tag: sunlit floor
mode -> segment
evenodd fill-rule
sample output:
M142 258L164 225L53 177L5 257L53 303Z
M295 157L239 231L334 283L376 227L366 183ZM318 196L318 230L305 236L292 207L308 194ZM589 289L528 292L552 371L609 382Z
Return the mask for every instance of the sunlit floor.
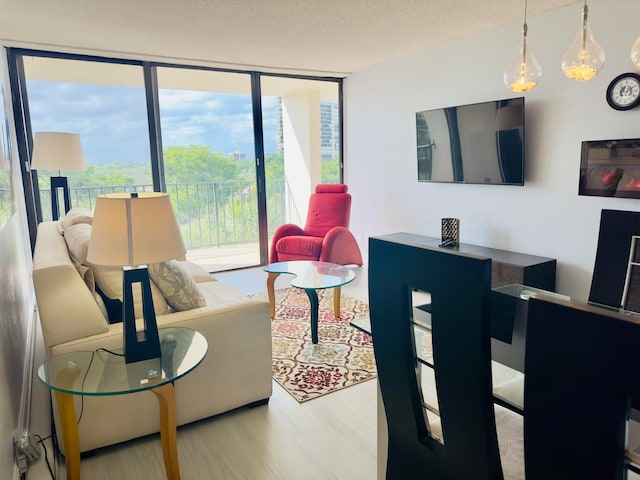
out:
M217 247L207 247L188 250L186 257L188 260L200 265L210 272L217 272L259 265L260 264L259 247L259 243L250 243L246 244L228 245Z

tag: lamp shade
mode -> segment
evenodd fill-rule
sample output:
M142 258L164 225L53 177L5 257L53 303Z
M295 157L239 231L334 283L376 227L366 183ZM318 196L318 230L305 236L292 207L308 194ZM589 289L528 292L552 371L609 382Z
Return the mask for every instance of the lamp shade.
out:
M41 169L46 170L82 170L87 169L79 135L73 133L51 132L37 132L34 139L33 155L31 161L31 168L37 170Z
M113 266L128 266L155 263L184 256L186 251L168 194L159 192L143 192L139 193L120 193L101 195L97 197L94 212L91 237L88 250L87 259L91 264Z

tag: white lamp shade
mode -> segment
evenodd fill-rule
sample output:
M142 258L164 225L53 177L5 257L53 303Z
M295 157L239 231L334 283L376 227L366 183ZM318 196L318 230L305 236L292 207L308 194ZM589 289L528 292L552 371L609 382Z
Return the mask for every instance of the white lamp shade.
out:
M178 258L184 255L186 251L168 194L159 192L141 192L136 199L130 193L120 193L97 196L87 258L88 262L97 265L119 266L148 264Z
M56 132L39 132L35 134L33 153L31 163L31 168L38 170L82 170L86 169L86 165L79 134Z

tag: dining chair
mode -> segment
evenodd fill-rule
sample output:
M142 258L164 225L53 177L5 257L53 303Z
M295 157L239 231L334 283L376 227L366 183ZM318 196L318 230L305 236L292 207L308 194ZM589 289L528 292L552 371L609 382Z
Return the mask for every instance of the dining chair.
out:
M525 406L524 427L526 480L626 480L627 469L638 470L633 459L638 457L627 441L631 404L640 398L640 384L637 373L640 362L640 322L637 317L585 304L539 295L530 298L525 360L526 364L524 399Z

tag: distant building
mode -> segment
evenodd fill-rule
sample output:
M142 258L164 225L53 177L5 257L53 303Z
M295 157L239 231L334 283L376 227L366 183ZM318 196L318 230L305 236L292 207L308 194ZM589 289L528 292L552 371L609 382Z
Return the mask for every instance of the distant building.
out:
M339 158L340 152L340 126L339 107L338 103L332 102L320 102L321 143L321 156L322 160L331 160L335 158Z
M245 161L247 158L245 153L241 153L237 151L235 152L229 153L229 157L230 156L236 161Z

